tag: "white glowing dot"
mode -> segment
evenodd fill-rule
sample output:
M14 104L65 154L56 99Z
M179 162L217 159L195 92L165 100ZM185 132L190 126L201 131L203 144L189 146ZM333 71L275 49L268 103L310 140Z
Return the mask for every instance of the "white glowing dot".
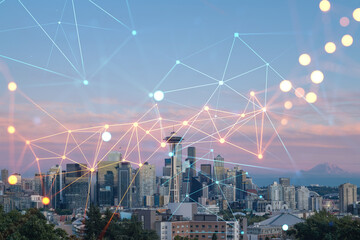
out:
M305 98L307 102L311 103L315 103L317 100L317 95L315 93L311 92L308 93L308 95L307 93Z
M107 142L111 140L111 134L108 132L104 132L102 135L102 140L105 142Z
M108 129L109 127L108 123L107 125L106 123L104 126L105 129Z
M335 43L331 42L329 42L325 44L324 48L327 53L331 54L335 52L336 51L336 47Z
M134 123L133 124L134 127L138 127L138 123L136 122Z
M266 107L262 108L263 113L264 112L268 111L267 110Z
M206 105L204 108L205 111L208 111L209 109L208 105L207 107Z
M17 84L14 82L10 82L8 85L9 92L10 91L15 91L17 88Z
M347 34L348 35L344 35L341 40L341 41L343 45L343 46L348 47L352 45L353 43L353 37L351 35Z
M324 12L326 12L330 10L331 6L330 2L327 0L322 0L319 5L320 10Z
M223 144L224 142L225 144L225 139L223 138L222 138L218 141Z
M356 21L360 22L360 8L358 8L354 10L353 13L353 17Z
M243 113L242 112L241 117L245 117L245 114Z
M285 92L289 92L292 88L292 83L288 80L284 80L280 83L280 87L281 91Z
M154 99L157 101L162 101L164 97L164 93L161 91L159 90L155 92L154 95Z
M140 162L139 167L142 167L144 165L141 163Z
M301 54L303 55L300 55L299 59L299 63L304 66L306 66L310 64L311 63L311 59L310 55L306 54Z
M224 83L224 81L219 81L219 85L223 85Z
M250 94L250 96L255 96L255 92L253 91L251 91Z
M166 147L166 143L164 142L162 142L161 145L161 147Z
M312 72L311 75L311 79L313 83L318 84L322 82L324 78L324 74L320 71L318 70L316 70Z
M151 132L148 130L147 129L146 134L149 134Z
M286 231L287 231L289 227L288 226L287 224L284 224L282 227L283 230Z
M264 156L260 153L259 155L258 153L258 159L262 159L263 157Z
M183 125L185 126L188 125L188 121L183 121Z
M217 184L219 184L219 181L214 182Z

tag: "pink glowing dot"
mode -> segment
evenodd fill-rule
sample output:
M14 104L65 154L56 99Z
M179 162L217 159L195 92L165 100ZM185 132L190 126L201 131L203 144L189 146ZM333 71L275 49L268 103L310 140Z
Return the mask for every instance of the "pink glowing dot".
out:
M343 27L347 27L349 24L350 23L349 18L345 17L342 17L340 20L340 25Z

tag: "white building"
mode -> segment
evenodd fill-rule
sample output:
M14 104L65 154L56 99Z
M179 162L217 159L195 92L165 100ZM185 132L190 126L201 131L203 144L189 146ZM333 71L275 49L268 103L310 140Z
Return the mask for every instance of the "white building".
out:
M310 193L309 189L303 186L301 186L301 187L297 189L296 193L297 209L300 210L309 210L309 199Z

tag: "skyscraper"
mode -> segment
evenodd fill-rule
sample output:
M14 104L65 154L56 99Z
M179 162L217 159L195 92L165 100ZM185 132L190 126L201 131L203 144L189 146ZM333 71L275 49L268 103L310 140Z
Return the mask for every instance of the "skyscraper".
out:
M346 213L348 210L348 206L352 204L357 201L357 186L353 184L347 183L346 183L339 186L339 190L340 208L340 212L342 213Z
M196 148L194 147L188 147L187 150L188 154L187 158L189 162L190 168L190 172L189 174L190 180L191 178L196 176Z
M168 144L169 142L171 161L171 168L170 189L170 201L171 203L175 203L180 202L180 183L181 183L180 179L182 162L181 157L182 147L180 143L183 139L182 137L176 136L175 137L176 132L172 132L170 136L169 136L164 139Z
M303 186L301 186L301 187L297 189L296 193L297 209L300 210L309 210L309 199L310 193L309 189Z
M138 199L139 203L145 203L143 199L152 198L156 192L156 172L155 165L151 165L147 163L145 163L140 169L138 175L137 174L138 182L137 190L138 192ZM149 206L149 202L143 205L145 205Z
M211 165L211 164L202 164L200 165L200 169L201 171L199 172L200 182L202 183L206 182L208 185L211 181L212 176Z
M131 189L132 173L132 168L130 163L128 162L121 162L120 166L118 169L118 175L119 189L118 191L119 195L119 199L120 205L125 207L127 208L131 208L132 206L132 193Z
M73 163L71 164L66 164L65 189L64 199L66 208L69 209L85 208L88 199L89 189L89 179L88 172L86 165L82 164Z
M48 172L45 178L45 189L44 196L46 196L50 198L50 202L52 207L56 209L56 208L60 208L60 204L62 203L63 199L63 192L61 191L63 188L63 184L62 179L63 181L61 166L57 165L51 167Z
M8 170L6 169L2 169L1 172L1 179L4 184L7 184L8 182L8 176L9 178Z
M218 155L218 156L214 158L214 180L218 182L220 184L217 184L214 188L214 192L216 192L218 194L222 193L221 192L221 184L224 184L223 180L225 179L224 159L224 158L220 156L222 155Z

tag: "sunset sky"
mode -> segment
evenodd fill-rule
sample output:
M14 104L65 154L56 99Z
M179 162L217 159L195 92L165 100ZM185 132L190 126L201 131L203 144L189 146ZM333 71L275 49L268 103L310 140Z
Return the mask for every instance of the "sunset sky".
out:
M151 109L141 121L154 120L139 126L149 130L161 115L163 123L158 122L152 137L146 138L135 152L127 157L130 162L137 162L139 149L144 159L152 155L148 162L158 165L160 173L167 150L162 148L153 155L165 134L169 134L173 128L186 139L183 146L194 146L198 148L199 164L206 163L216 155L221 154L229 166L246 163L248 172L292 172L309 169L320 163L332 163L351 173L360 173L360 22L354 20L353 11L360 6L358 0L332 1L328 12L321 12L318 0L292 1L215 1L199 0L177 1L115 1L83 0L23 1L0 0L0 166L30 177L38 170L34 155L24 142L65 131L109 124L113 140L103 144L97 154L100 133L81 145L85 155L96 163L122 136L127 135L113 148L124 153L128 143L137 147L126 133L147 111ZM247 105L252 90L268 116L263 123L263 148L268 143L262 160L233 145L239 146L258 154L259 128L262 113L245 124L222 144L216 140L224 135L220 130L236 124L237 116L245 111L261 110L260 106ZM39 141L44 148L62 155L67 137L66 133ZM318 100L312 104L294 94L295 88L303 88L305 93L314 92ZM45 172L62 159L50 159L39 162L41 171ZM318 69L325 75L321 84L312 83L310 74ZM200 113L192 128L178 129L181 123ZM290 92L282 92L278 85L285 79L290 80L294 88ZM311 63L306 66L299 64L299 56L305 53L310 55ZM323 49L327 42L336 43L336 51L330 55ZM344 47L341 40L346 33L353 37L352 46ZM150 95L159 90L164 92L164 99L158 102ZM73 136L80 142L91 135L91 131ZM18 88L13 92L8 90L8 82L15 82ZM80 150L71 157L83 163ZM16 127L15 135L7 133L9 125ZM38 151L36 155L46 158L48 153ZM291 101L291 110L284 107L285 101ZM202 109L205 105L210 107L209 114ZM138 131L138 138L147 134L143 131ZM212 134L215 138L201 139ZM69 143L69 148L75 146L75 142Z

